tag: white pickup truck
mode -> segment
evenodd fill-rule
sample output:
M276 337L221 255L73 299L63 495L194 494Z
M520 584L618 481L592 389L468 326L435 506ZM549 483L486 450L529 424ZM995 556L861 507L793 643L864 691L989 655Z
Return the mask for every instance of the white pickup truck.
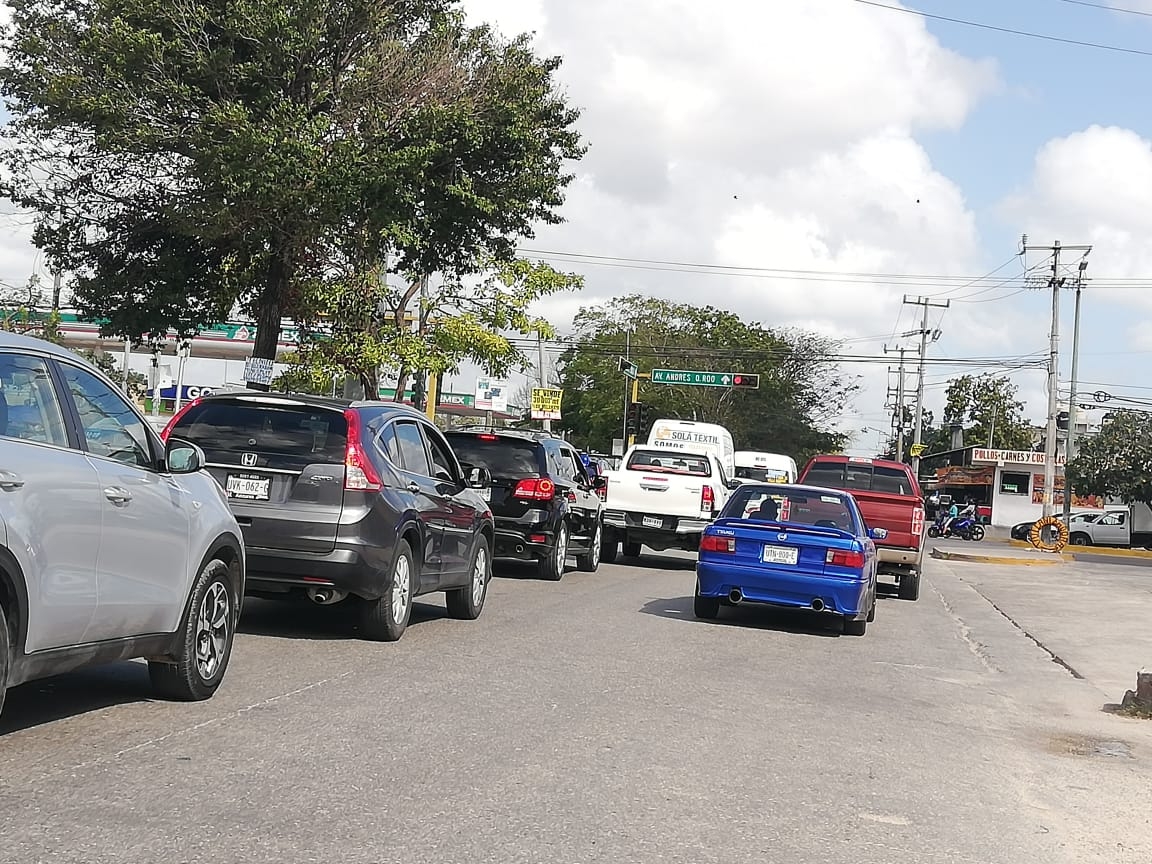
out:
M610 563L615 559L622 545L624 557L639 557L642 544L658 552L670 549L697 550L704 530L726 503L732 489L739 485L739 481L727 477L721 464L713 454L704 452L671 451L653 446L640 445L630 448L623 458L619 469L606 474L608 481L604 514L604 533L601 560Z

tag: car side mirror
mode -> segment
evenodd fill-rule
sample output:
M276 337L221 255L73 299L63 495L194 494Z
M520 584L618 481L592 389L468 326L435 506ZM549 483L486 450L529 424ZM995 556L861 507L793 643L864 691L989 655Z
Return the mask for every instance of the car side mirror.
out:
M492 478L489 469L482 467L473 467L467 471L468 484L471 488L478 489L490 488L492 482Z
M885 540L888 536L888 531L883 528L870 528L868 531L868 536L873 540Z
M191 442L177 438L170 437L167 441L165 447L165 464L168 474L188 474L195 473L203 469L206 463L206 458L201 448Z
M729 490L736 490L740 488L743 484L741 480L737 478L734 478L727 481L726 485Z

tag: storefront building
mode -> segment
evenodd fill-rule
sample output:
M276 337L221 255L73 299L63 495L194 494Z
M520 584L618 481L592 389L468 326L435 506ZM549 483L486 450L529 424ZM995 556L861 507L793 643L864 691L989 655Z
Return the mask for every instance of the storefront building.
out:
M1043 504L1045 473L1045 454L1041 452L972 448L971 470L991 471L991 525L1006 527L1040 518L1043 514ZM1056 473L1054 487L1053 506L1056 512L1061 512L1064 504L1064 455L1059 453L1056 458ZM1097 496L1084 496L1073 494L1072 512L1103 511L1105 502Z

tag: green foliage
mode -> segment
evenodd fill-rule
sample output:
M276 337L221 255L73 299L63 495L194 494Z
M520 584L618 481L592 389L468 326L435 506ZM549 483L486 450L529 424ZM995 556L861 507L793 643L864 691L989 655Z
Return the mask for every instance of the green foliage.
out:
M937 425L932 411L924 411L922 441L926 445L925 456L952 450L952 424L959 424L963 429L964 445L1013 450L1030 450L1032 446L1032 428L1024 416L1025 405L1017 399L1018 388L1009 378L987 373L979 375L961 375L950 382L946 391L946 403L941 423ZM911 407L907 407L905 415L905 461L912 461L908 452L913 440L914 416ZM892 441L884 457L894 459L896 443Z
M292 375L322 379L337 371L358 377L367 395L377 392L379 370L386 369L397 375L397 393L404 393L407 375L416 369L442 374L456 372L461 364L468 361L499 377L526 366L529 360L505 333L554 335L549 322L531 314L531 306L544 297L581 287L582 277L559 272L546 264L517 259L507 262L491 259L486 277L440 281L416 280L400 288L387 283L382 272L366 276L355 274L323 284L311 299L298 352L292 360ZM405 323L406 310L416 305L413 322Z
M532 237L532 225L552 221L571 177L563 165L583 154L572 110L554 82L558 59L536 57L526 36L506 41L486 27L468 28L456 0L285 0L162 3L154 0L14 0L0 86L13 119L3 130L4 195L40 215L36 238L55 265L80 274L73 295L84 314L109 321L105 331L138 339L148 332L195 331L239 307L258 318L255 356L274 357L282 316L307 318L318 295L344 309L347 296L381 273L447 273L453 279L481 271L490 259L512 261L516 237Z
M639 400L650 406L650 418L678 418L719 423L730 429L739 448L789 454L799 462L815 453L841 450L846 437L831 430L831 423L859 386L831 360L836 345L809 332L771 330L722 310L634 295L615 299L607 305L582 309L575 321L576 345L560 359L560 379L564 394L562 426L572 431L581 445L604 453L621 433L624 407L624 377L618 370L618 358L625 354L626 331L630 331L630 357L644 373L659 368L759 373L759 391L641 384Z
M1105 423L1099 433L1078 438L1076 455L1066 466L1066 476L1073 489L1082 494L1102 496L1106 499L1118 499L1127 504L1140 502L1152 506L1152 414L1133 411L1119 411Z

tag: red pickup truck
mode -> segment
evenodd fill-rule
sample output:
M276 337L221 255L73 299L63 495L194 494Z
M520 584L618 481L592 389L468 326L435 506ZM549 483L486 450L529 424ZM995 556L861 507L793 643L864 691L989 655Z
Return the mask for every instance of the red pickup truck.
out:
M876 542L881 572L897 576L900 598L908 600L918 600L924 551L925 513L921 489L909 466L904 463L838 455L819 455L811 458L797 479L800 484L849 491L856 501L868 527L887 529L886 540Z

